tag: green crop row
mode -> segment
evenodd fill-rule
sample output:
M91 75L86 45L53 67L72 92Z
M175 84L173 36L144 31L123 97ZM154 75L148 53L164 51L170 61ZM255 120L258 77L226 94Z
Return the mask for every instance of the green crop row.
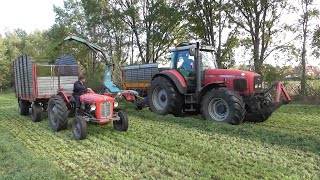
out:
M129 128L127 132L120 132L113 130L112 126L104 126L88 125L88 138L80 142L73 139L71 131L71 119L67 130L56 132L50 130L47 118L38 123L33 123L29 117L20 116L17 111L16 100L12 94L0 95L0 129L6 129L23 147L36 153L39 157L45 159L72 179L204 179L255 179L259 178L276 179L320 179L320 111L317 106L307 105L290 105L280 108L267 122L258 124L246 123L239 126L235 126L205 121L200 116L195 116L178 118L171 115L163 116L156 115L145 109L141 111L135 110L128 104L124 105L129 117Z

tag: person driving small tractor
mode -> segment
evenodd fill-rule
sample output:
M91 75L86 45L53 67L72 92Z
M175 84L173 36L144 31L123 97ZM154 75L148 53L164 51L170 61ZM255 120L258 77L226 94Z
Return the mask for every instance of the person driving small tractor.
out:
M84 85L85 79L86 81L85 76L81 75L80 75L78 79L79 80L74 83L73 94L74 99L75 97L75 102L76 110L78 111L80 108L81 107L80 96L86 93L92 89L90 88L88 88Z

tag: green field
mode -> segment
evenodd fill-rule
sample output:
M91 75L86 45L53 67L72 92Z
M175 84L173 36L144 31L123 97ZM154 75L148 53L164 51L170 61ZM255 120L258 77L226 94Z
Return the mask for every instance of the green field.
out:
M0 179L121 179L258 179L262 178L271 179L320 179L320 106L294 104L281 107L266 123L255 124L245 123L239 126L234 126L218 123L204 121L198 116L182 118L177 118L170 115L166 116L159 116L152 113L147 110L137 111L131 108L126 109L130 119L128 132L118 132L113 130L112 126L101 126L89 125L87 140L75 141L72 136L71 127L61 132L54 132L49 129L47 118L38 123L33 123L30 118L18 115L17 104L13 94L1 94L0 100Z

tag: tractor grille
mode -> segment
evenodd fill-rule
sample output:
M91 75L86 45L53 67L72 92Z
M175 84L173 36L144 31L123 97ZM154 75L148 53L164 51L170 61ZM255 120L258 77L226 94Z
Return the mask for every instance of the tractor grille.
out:
M239 91L242 92L247 90L247 81L244 79L234 79L233 81L234 85L234 89L235 91Z
M101 118L106 118L110 116L111 114L111 106L110 102L104 102L100 104L101 108Z

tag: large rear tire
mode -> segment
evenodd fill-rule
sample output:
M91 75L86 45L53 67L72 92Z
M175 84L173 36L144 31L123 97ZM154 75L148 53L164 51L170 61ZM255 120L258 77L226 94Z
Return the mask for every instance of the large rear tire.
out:
M30 102L28 101L19 99L18 103L19 107L19 114L24 116L29 115Z
M87 134L87 123L83 117L81 116L75 116L72 127L72 131L73 135L76 140L82 140L86 138Z
M125 112L121 110L119 110L117 111L119 118L120 116L120 120L114 121L113 122L114 129L120 131L127 131L128 127L128 118Z
M213 89L206 94L202 99L201 108L201 112L203 116L206 120L211 120L219 122L222 122L235 125L238 125L243 121L245 113L245 105L241 96L236 92L230 89L226 88L216 88L218 89Z
M151 84L148 89L148 99L150 110L155 113L162 115L172 114L176 116L181 116L183 107L183 98L182 96L178 91L177 89L167 78L159 76L161 77L157 77L151 81Z
M55 95L49 100L48 105L48 110L49 122L51 129L55 131L59 131L67 128L68 122L68 108L63 98L58 95Z
M42 108L39 103L34 102L32 106L31 117L33 122L40 122L42 119L42 112L43 112Z

